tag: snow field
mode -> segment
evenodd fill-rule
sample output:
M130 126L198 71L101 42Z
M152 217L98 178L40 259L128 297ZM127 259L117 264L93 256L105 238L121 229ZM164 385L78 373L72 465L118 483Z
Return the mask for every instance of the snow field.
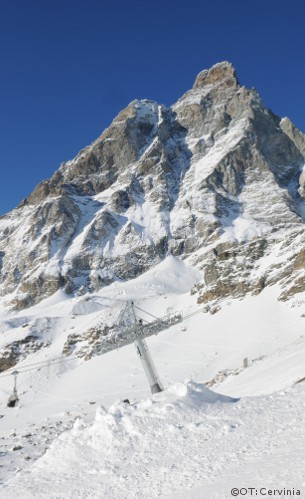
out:
M201 273L173 257L133 281L116 283L91 296L69 298L61 292L20 314L1 313L2 339L24 337L27 321L31 331L46 335L49 344L20 362L18 368L45 359L50 361L36 370L20 374L18 380L19 406L12 410L5 406L13 385L12 377L0 377L0 430L1 498L12 499L18 494L22 498L107 498L112 499L157 497L226 499L231 496L229 487L276 485L305 488L302 478L303 467L305 390L302 383L292 386L305 376L304 359L305 348L304 325L305 302L303 294L289 304L277 302L278 289L266 289L258 296L249 296L242 300L223 301L220 312L213 315L202 310L189 290L201 277ZM50 362L60 355L68 334L81 332L101 321L113 321L127 300L135 300L140 307L159 317L181 309L186 316L196 310L198 314L147 341L165 391L150 398L148 384L133 345L88 360L67 358L59 364ZM250 364L248 368L242 367L245 356ZM131 401L130 405L121 402L127 398Z
M22 497L59 499L112 497L118 499L169 497L212 498L225 499L230 496L230 487L268 487L305 488L303 450L305 426L305 388L301 386L269 396L239 400L218 395L199 383L191 381L175 385L164 392L144 401L133 404L118 402L106 409L102 405L97 409L94 421L88 424L79 419L75 423L73 429L64 433L53 442L45 454L27 471L19 474L4 486L1 498L12 498L17 492Z

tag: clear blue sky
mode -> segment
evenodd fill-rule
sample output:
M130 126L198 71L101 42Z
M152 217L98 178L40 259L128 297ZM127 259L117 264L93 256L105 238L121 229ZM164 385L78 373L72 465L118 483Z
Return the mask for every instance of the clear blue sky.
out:
M281 117L287 115L305 132L305 2L301 0L93 0L0 0L0 59L1 63L0 94L1 178L0 191L0 215L11 209L30 193L37 183L51 175L63 161L73 158L79 150L93 141L112 120L119 111L135 98L149 98L170 106L191 86L198 72L222 60L230 60L236 67L241 83L258 89L266 105Z

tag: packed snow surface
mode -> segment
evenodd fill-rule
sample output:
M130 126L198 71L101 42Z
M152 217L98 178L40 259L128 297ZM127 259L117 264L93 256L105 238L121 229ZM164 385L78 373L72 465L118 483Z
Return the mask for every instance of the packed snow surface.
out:
M132 404L117 402L107 409L101 405L97 410L94 421L88 424L77 418L72 429L62 434L27 472L21 473L7 484L1 497L13 497L17 494L24 498L113 498L117 499L166 497L223 498L230 497L231 488L254 487L261 489L285 489L305 490L305 481L303 474L305 459L303 450L305 431L305 387L265 397L239 400L218 395L201 384L191 381L186 383L174 385L164 392L144 401Z

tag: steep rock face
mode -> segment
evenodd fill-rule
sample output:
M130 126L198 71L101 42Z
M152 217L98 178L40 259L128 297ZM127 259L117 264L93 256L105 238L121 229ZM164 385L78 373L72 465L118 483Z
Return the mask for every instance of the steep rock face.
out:
M95 291L117 279L129 279L135 277L161 261L169 252L187 259L204 271L205 280L197 289L201 303L229 296L242 296L248 292L257 293L267 285L278 282L283 286L282 299L304 289L304 198L305 178L303 172L305 148L305 138L288 119L281 120L265 107L256 91L240 86L234 69L230 63L222 62L199 74L192 88L170 109L149 100L134 101L116 117L113 122L94 143L80 152L74 160L63 163L50 179L42 182L26 200L0 220L0 291L7 305L21 308L37 302L62 287L69 293Z

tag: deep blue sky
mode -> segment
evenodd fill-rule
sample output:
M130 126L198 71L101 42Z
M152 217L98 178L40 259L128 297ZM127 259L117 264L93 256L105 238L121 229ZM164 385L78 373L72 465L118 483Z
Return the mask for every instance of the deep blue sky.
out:
M32 191L36 184L53 173L62 161L73 158L79 150L93 141L112 120L119 111L135 98L150 98L169 106L191 87L198 72L222 60L230 60L236 68L241 83L258 89L266 105L280 116L288 115L297 126L305 132L305 2L301 0L153 0L0 0L0 121L1 157L0 214L10 210Z

